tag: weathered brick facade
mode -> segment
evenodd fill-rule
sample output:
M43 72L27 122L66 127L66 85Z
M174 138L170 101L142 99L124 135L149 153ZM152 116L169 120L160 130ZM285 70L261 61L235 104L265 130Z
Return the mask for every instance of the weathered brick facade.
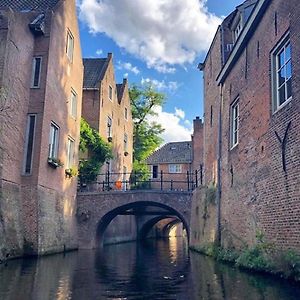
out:
M82 109L82 116L93 128L97 130L102 138L106 141L111 143L113 150L113 158L109 164L105 164L99 172L104 174L108 171L120 174L112 174L110 180L115 181L119 180L124 181L128 181L132 169L133 149L133 127L127 79L124 79L121 84L116 84L113 62L113 58L110 52L107 58L95 59L84 59L85 72L84 79ZM108 132L108 117L111 121L110 134ZM99 176L98 180L101 181L105 179L105 176ZM127 144L125 147L125 134L127 137ZM121 175L125 170L127 174ZM111 95L109 90L111 88Z
M204 161L205 185L215 184L216 188L216 205L209 205L210 214L205 217L216 219L207 227L194 227L191 231L191 245L202 245L207 242L217 238L218 226L217 218L218 212L218 204L220 204L220 222L221 244L226 247L240 248L246 244L253 245L256 241L256 232L262 231L266 239L281 249L300 249L300 191L299 187L300 177L300 150L299 146L300 132L299 66L300 48L298 43L300 36L300 1L266 0L258 0L237 41L229 40L232 36L232 22L239 12L239 8L225 20L219 28L205 61L200 67L204 72L205 100L204 145ZM280 45L288 32L291 48L292 76L292 97L279 109L274 112L273 106L274 98L273 94L274 86L272 80L274 49ZM238 143L235 147L231 147L232 116L231 111L232 103L239 99ZM197 217L196 210L202 207L206 200L204 188L194 196L192 224L203 214ZM286 132L285 160L286 171L282 160L282 146L277 136L283 141ZM236 42L229 56L224 54L227 44ZM218 158L220 165L218 174Z
M77 166L81 107L83 70L75 1L71 0L49 2L48 6L46 1L39 5L34 4L33 10L29 12L20 12L23 8L18 6L20 2L16 1L11 1L12 9L2 9L0 20L0 82L2 90L2 102L9 103L7 113L1 115L0 144L2 148L0 156L0 256L8 254L12 257L27 254L42 254L61 251L65 249L76 248L77 242L75 215L75 207L77 179L66 177L65 172L67 157L67 142L70 137L74 142L74 153L72 154L73 166ZM33 138L33 155L31 171L25 175L24 168L26 137L26 124L29 113L35 116L35 130ZM48 163L50 126L53 121L58 127L57 150L57 156L65 166L60 168L53 168ZM38 87L32 89L33 57L41 57L41 66ZM44 20L41 27L43 32L36 34L31 32L28 25L41 15L45 14ZM67 36L69 32L73 38L74 45L72 61L67 57L66 50ZM76 115L71 116L71 93L72 89L77 94Z

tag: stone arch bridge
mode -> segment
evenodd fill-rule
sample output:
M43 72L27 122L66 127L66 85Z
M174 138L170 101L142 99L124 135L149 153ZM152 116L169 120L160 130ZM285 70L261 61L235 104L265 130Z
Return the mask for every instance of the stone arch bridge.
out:
M162 191L152 190L142 191L134 190L124 192L120 191L106 192L86 192L78 193L77 198L77 218L78 228L79 248L84 248L88 249L97 248L102 245L104 232L113 219L120 215L132 215L136 217L137 238L141 238L146 235L149 230L159 221L165 219L169 219L174 223L181 221L189 237L192 192L174 191Z

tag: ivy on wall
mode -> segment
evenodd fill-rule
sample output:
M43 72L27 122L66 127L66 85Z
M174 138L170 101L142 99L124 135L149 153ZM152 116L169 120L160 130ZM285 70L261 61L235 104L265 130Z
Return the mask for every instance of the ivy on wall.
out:
M111 146L101 138L98 132L94 129L82 118L80 126L80 142L79 147L80 151L87 154L87 159L80 160L79 165L79 173L80 185L90 183L96 180L98 174L100 169L107 160L113 158Z

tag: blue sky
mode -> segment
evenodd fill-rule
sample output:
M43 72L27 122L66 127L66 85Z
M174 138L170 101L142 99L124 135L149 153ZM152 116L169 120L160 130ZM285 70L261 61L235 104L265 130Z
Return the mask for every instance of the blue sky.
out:
M221 0L152 0L148 2L141 0L78 0L79 21L83 57L106 57L108 52L113 52L115 70L117 81L121 82L124 77L128 77L129 84L136 84L141 85L150 82L157 90L166 94L167 100L163 107L156 107L158 115L154 120L159 121L166 130L163 136L166 142L190 139L192 120L197 116L203 117L203 99L202 74L197 69L197 64L203 61L214 34L223 17L230 13L242 0L225 1Z

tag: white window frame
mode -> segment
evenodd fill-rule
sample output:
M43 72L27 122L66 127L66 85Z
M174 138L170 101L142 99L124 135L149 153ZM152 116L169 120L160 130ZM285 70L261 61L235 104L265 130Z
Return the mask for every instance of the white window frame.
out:
M112 137L112 119L109 115L107 118L107 137Z
M35 56L34 58L33 56L32 67L31 85L31 88L35 89L40 88L40 82L42 66L42 57L40 56ZM39 83L35 84L35 79L37 70L39 72L38 75L38 82ZM37 60L40 60L40 64L38 70L36 66L36 64L37 66Z
M52 122L51 123L50 128L49 139L48 154L48 158L57 159L58 157L59 136L59 127L56 123Z
M125 120L128 120L128 111L127 107L125 107L124 112L124 116Z
M291 101L292 97L292 87L291 89L291 93L290 97L287 97L287 91L288 81L290 80L291 85L292 76L293 70L292 72L291 57L291 46L290 42L289 33L287 33L280 41L278 46L273 50L271 54L272 82L272 101L273 113L278 111ZM284 81L279 87L279 74L280 70L284 70L286 76L287 65L290 64L291 68L291 73L290 77L284 79ZM285 99L280 105L280 89L284 86L285 93ZM283 65L279 68L279 58L282 51L284 54L284 61ZM286 50L289 45L290 57L286 59Z
M66 48L66 54L70 62L73 62L74 48L74 37L70 30L67 31Z
M77 94L74 89L71 89L70 107L70 114L72 117L76 119L77 115Z
M182 173L182 165L180 164L170 164L168 165L169 169L169 173Z
M110 101L113 101L113 88L110 84L108 90L108 97Z
M67 153L66 168L69 169L73 167L74 165L75 146L75 141L72 137L68 136L67 143L66 151Z
M36 126L36 121L37 115L35 114L28 114L27 119L26 131L25 136L25 145L24 150L25 148L23 162L22 174L25 175L30 175L32 174L33 156L34 151ZM30 131L32 123L31 124L32 117L34 118L33 122L32 134L32 138L31 153L29 158L30 162L29 170L27 170L27 165L29 146L29 136L31 132Z
M230 106L230 149L232 149L238 145L239 141L239 121L240 117L239 98L237 98Z
M238 39L243 29L243 26L242 17L240 17L235 27L234 28L233 33L234 37L234 41L235 43Z

